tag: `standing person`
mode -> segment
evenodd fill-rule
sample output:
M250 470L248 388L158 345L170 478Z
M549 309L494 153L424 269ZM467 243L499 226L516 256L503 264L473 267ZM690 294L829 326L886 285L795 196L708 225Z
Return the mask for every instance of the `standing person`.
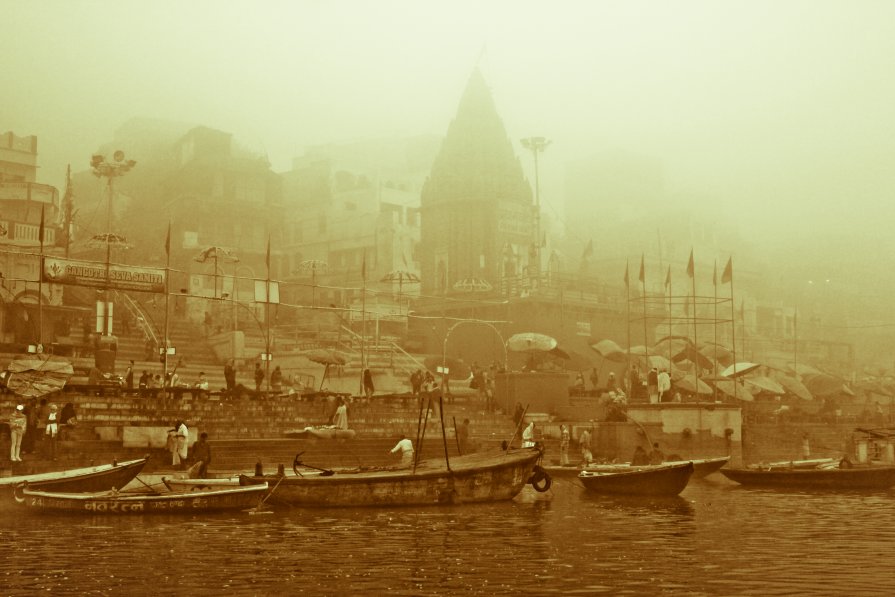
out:
M593 392L594 391L598 390L599 375L596 367L592 369L589 377L591 384Z
M569 464L569 460L568 453L570 441L570 433L568 427L562 423L560 426L560 453L561 465L565 466Z
M34 438L36 443L34 448L42 452L43 448L40 447L44 439L46 428L47 420L49 416L49 408L46 399L41 398L36 412L34 429L35 433Z
M33 453L35 445L36 438L35 438L37 426L37 402L35 398L30 398L27 404L25 404L23 413L26 417L27 421L27 426L21 444L21 452L27 454Z
M436 389L434 376L427 370L422 387L422 397L426 404L427 409L431 410L435 417L438 413L438 405Z
M9 418L9 423L11 443L10 448L10 460L13 462L22 462L21 453L21 449L22 439L26 432L28 421L24 413L24 405L20 404L16 406Z
M283 375L280 366L276 366L274 370L271 374L270 383L271 381L271 388L275 391L279 393L282 389L282 385Z
M653 443L652 448L648 455L649 460L649 464L654 465L662 464L665 458L665 454L659 449L659 443Z
M411 390L413 397L418 397L420 393L423 381L423 376L421 370L417 369L412 373L410 377Z
M45 434L48 439L49 447L49 455L52 460L56 460L56 454L58 430L58 416L56 404L50 404L48 417L46 423Z
M375 389L371 372L369 368L365 368L363 372L363 388L365 396L368 400L371 398L375 390Z
M671 388L671 379L667 371L664 369L658 374L657 378L659 398L659 402L662 402L665 398L666 394L668 394Z
M224 368L224 375L227 393L228 397L233 397L232 394L236 384L236 374L233 359L228 359Z
M468 418L465 418L456 431L458 447L460 455L466 454L471 452L469 445L469 426L470 422Z
M591 463L593 459L591 448L591 435L589 429L584 429L584 430L579 437L579 447L585 466Z
M255 365L254 375L255 387L256 392L260 392L265 378L265 374L262 368L260 363L256 362Z
M650 369L647 375L647 382L649 401L652 404L659 402L658 377L658 372L656 366Z
M339 398L339 405L337 408L332 421L334 426L338 429L348 430L347 402L343 398Z
M401 438L396 445L392 448L391 453L401 452L401 468L408 468L412 466L413 462L414 450L412 441L402 434Z
M193 459L198 466L197 468L196 477L202 479L207 478L207 473L208 467L212 460L210 445L207 440L209 435L203 431L197 440L193 445L191 449Z
M147 370L143 370L143 371L138 381L138 388L143 389L148 388L150 384L151 377Z
M523 440L522 447L525 448L535 447L536 444L535 439L535 423L532 419L528 425L523 432L522 437Z
M614 372L610 372L608 376L606 389L609 391L616 391L616 381Z
M175 422L173 429L169 430L169 437L173 437L173 441L170 447L172 452L172 464L182 470L185 466L185 462L187 458L187 442L189 435L188 428L184 421L179 420Z
M635 364L629 372L628 383L629 381L628 394L631 402L635 402L641 393L642 382L640 373Z
M125 383L127 391L130 395L133 389L134 375L134 361L130 359L125 375Z

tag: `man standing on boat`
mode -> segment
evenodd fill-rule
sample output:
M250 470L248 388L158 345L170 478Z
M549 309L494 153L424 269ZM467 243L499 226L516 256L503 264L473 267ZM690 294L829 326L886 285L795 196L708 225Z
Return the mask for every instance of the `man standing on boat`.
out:
M21 445L22 439L25 434L27 427L27 419L24 414L24 405L18 404L9 419L9 425L11 442L10 449L10 460L13 462L22 462L21 453Z
M411 467L413 463L414 451L412 441L402 434L401 438L391 451L391 453L401 452L401 456L402 458L400 466L403 468L407 468Z
M522 437L523 441L522 446L524 448L528 448L535 447L535 424L533 419L528 425L523 432Z

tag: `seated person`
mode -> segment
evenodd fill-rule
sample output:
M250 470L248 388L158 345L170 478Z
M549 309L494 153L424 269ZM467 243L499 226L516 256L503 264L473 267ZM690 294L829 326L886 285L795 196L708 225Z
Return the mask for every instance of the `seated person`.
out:
M195 393L196 397L203 398L207 397L209 389L209 383L204 372L200 372L197 382L194 385Z
M638 445L635 450L634 454L630 462L631 466L644 466L650 464L650 460L648 455L642 447Z

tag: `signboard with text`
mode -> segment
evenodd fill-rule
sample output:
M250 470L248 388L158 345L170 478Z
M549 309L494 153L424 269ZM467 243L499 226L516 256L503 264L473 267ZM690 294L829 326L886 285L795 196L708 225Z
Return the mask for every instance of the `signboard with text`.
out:
M165 293L165 270L161 268L153 268L114 264L107 265L97 262L53 257L44 257L42 276L44 282L113 289Z

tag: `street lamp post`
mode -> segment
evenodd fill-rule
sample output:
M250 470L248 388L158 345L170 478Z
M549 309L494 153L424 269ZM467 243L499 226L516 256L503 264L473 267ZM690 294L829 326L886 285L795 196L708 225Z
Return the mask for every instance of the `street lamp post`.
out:
M90 165L93 173L97 178L107 178L108 200L108 221L105 242L106 254L105 258L106 278L106 286L104 290L104 304L102 310L104 314L104 320L101 332L106 336L112 336L112 314L110 297L109 293L110 277L111 248L114 236L116 241L123 240L119 237L115 237L112 233L113 215L114 179L123 175L130 171L136 164L136 160L125 160L124 151L116 150L113 155L113 161L109 162L103 155L95 154L91 157Z
M521 140L522 146L531 151L534 157L535 171L535 230L534 249L533 254L535 258L536 268L536 273L539 279L541 268L541 247L540 216L541 210L540 206L539 181L539 154L543 152L552 142L543 137L528 137Z

